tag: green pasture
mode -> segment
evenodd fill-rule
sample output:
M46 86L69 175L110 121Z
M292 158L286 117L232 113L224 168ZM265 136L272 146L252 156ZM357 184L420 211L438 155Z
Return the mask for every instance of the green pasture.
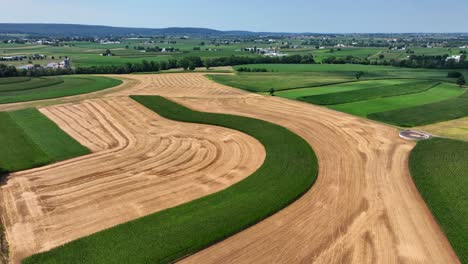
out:
M0 104L48 99L81 94L93 92L116 86L122 83L122 81L110 78L97 76L61 76L59 77L51 77L31 78L31 79L19 82L7 83L0 83ZM1 80L7 80L11 78L5 78Z
M340 84L334 85L330 85L319 87L314 87L294 89L276 92L275 95L291 99L296 99L302 97L324 94L338 93L340 92L351 91L368 88L392 85L408 83L409 82L414 82L414 80L402 79L386 79L384 80L373 80L357 81Z
M456 97L463 94L463 90L452 84L444 83L425 91L412 94L395 96L348 103L329 106L329 108L359 116L367 118L369 114L380 112L417 106L431 103L445 100L447 99Z
M266 157L262 166L254 173L240 182L224 190L175 207L140 218L74 241L47 252L37 254L23 260L24 264L37 263L171 263L183 257L194 253L251 226L288 205L309 189L314 182L318 171L316 158L308 143L295 134L282 127L265 121L239 116L199 112L191 110L161 97L151 96L131 96L137 101L166 118L186 122L216 125L238 130L254 137L262 143L266 151Z
M419 142L410 154L409 165L412 177L420 193L447 237L459 258L462 263L468 263L468 193L466 189L468 185L468 142L438 138L428 140Z
M298 98L299 100L320 105L334 105L378 98L395 96L407 94L417 93L428 90L440 84L440 82L426 81L419 81L415 82L409 82L405 83L388 85L370 88L360 89L349 91L308 96Z
M417 106L370 114L368 118L400 126L409 127L426 125L430 124L464 117L468 115L468 93L466 90L462 95L445 100L421 105Z
M355 77L351 74L328 74L312 72L302 72L293 74L288 72L266 72L264 73L239 73L235 75L212 75L208 77L217 82L230 86L254 92L265 92L273 88L277 91L289 89L308 87L354 81Z

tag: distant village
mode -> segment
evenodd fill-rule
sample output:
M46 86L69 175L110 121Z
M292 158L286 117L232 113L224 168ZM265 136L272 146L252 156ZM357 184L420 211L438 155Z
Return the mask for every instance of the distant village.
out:
M6 56L0 57L0 61L19 61L28 60L29 63L24 65L18 66L15 68L22 70L26 70L39 67L46 68L56 69L61 68L67 68L71 67L71 60L70 58L66 56L62 59L61 55L60 57L59 55L59 61L57 62L50 62L44 65L36 64L31 63L35 60L44 60L48 59L55 60L55 59L54 55L49 57L43 54L35 54L30 56L22 55Z

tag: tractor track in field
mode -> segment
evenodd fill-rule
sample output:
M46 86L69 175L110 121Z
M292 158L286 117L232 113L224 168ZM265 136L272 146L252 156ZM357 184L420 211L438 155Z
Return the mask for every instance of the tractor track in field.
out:
M162 160L163 150L152 151L151 145L158 149L164 139L178 142L166 143L169 148L181 149L184 141L162 136L153 142L139 141L139 136L145 137L162 133L153 126L170 134L179 126L184 136L201 145L209 135L214 136L218 132L194 134L203 126L185 124L164 120L156 115L144 114L147 110L128 99L127 95L161 95L195 110L246 116L265 120L285 127L302 137L313 147L319 161L319 176L314 186L302 197L288 207L260 223L180 261L184 263L430 263L459 263L457 257L417 191L408 170L408 156L415 143L399 138L397 129L381 124L317 106L281 98L261 96L214 83L200 74L185 74L174 73L151 75L126 75L125 78L134 80L132 85L99 98L78 103L45 107L40 110L81 143L93 150L93 154L32 170L12 174L6 184L2 186L2 212L11 249L20 246L27 248L26 255L52 247L64 242L58 235L71 233L70 240L149 213L134 205L154 200L154 188L171 188L171 181L164 184L151 183L138 195L132 195L141 182L135 179L150 178L140 175L139 171ZM32 240L23 242L14 237L14 225L24 222L38 228L38 237L46 237L42 231L65 226L55 235L48 235L53 241ZM250 152L246 156L242 150L239 159L257 159L251 167L251 172L263 159L258 157L258 141L239 133ZM187 157L184 151L172 150L173 163L165 163L164 172L171 176ZM126 169L133 164L123 159L124 151L135 151L135 161L144 164ZM126 212L125 218L101 216L104 212L108 214ZM149 162L137 158L148 155L157 157ZM113 170L102 172L106 163L114 164ZM90 170L100 170L85 177L79 175ZM159 203L151 207L152 212L162 208ZM96 112L104 116L94 123ZM102 186L108 179L114 187ZM203 155L195 151L191 159ZM180 198L176 194L168 204ZM95 230L84 228L91 223ZM249 170L244 170L242 176L247 176ZM108 191L118 196L104 195ZM76 213L86 214L76 219ZM20 225L20 230L31 230ZM230 134L237 133L218 128ZM123 202L130 206L117 206ZM74 168L77 173L68 173ZM127 190L119 193L120 188Z
M221 190L243 179L252 173L262 164L265 157L265 150L257 140L237 131L213 126L175 122L162 118L126 96L88 100L78 103L50 106L39 110L82 144L92 150L92 154L37 168L10 174L1 189L1 212L9 244L11 263L17 263L23 258L38 252L44 251L70 241L145 215L184 203Z

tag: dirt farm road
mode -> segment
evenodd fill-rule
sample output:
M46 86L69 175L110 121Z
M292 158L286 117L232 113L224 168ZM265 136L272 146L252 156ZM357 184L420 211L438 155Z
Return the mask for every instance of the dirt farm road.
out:
M102 116L118 116L117 112L127 115L117 120L104 118L110 127L115 121L118 132L133 126L143 126L128 134L137 134L147 128L141 122L151 123L146 118L162 119L156 115L142 114L145 110L130 102L127 95L132 94L161 95L196 110L248 116L279 124L300 135L313 147L319 162L319 175L316 183L303 197L277 214L242 232L181 261L183 263L453 263L459 262L450 245L418 193L408 171L407 160L414 143L399 138L397 129L353 116L304 103L278 98L255 95L217 84L207 79L201 74L128 75L124 78L136 80L133 85L102 97L73 104L44 107L40 110L59 124L63 129L82 143L90 147L96 142L102 142L94 146L95 153L78 159L93 164L87 159L110 150L116 140L108 140L104 137L99 141L90 138L87 131L104 131L116 138L120 133L101 129L93 122L83 126L79 120L87 120L86 115L92 114L95 109L108 109L109 115L102 112ZM14 174L2 188L2 201L19 194L21 189L13 190L13 185L30 184L32 189L23 200L35 205L37 212L15 209L15 203L3 205L2 212L12 217L6 226L8 239L12 240L13 224L37 214L55 214L53 208L57 207L69 212L60 216L68 228L74 221L66 217L74 215L85 202L83 197L88 191L79 190L94 178L69 181L78 183L77 187L69 186L64 190L58 188L41 193L44 184L37 175L31 179L39 179L38 183L27 179L27 175L41 172L27 171ZM251 144L248 160L252 159L258 151L255 140L248 137L237 141ZM150 156L151 150L143 146L131 148L140 153L135 156ZM114 201L107 201L108 197L103 197L98 204L112 211ZM139 212L139 206L133 206L133 217L149 213L151 209ZM199 136L187 135L201 140L208 135L202 131ZM154 183L146 189L169 187ZM153 197L147 197L146 203L158 204ZM87 214L91 217L101 212L89 210ZM63 166L59 163L51 166L59 170ZM108 162L116 158L114 154L107 157ZM61 176L73 177L64 171ZM125 177L118 184L127 184ZM36 222L32 220L28 224L35 226ZM171 169L177 170L176 162ZM96 222L97 226L108 223ZM75 159L63 163L74 163ZM49 181L44 174L42 180ZM124 126L123 121L132 123ZM42 188L34 188L35 183ZM253 162L252 169L258 163Z

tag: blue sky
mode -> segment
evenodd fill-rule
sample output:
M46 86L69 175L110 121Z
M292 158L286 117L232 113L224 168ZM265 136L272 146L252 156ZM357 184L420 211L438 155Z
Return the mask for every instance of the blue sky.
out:
M1 11L0 22L23 23L33 22L48 23L66 23L158 28L176 26L204 27L223 30L241 30L287 32L330 32L337 33L360 32L468 32L468 0L284 0L280 1L242 0L223 1L219 0L140 0L136 1L120 0L77 0L73 1L41 0L0 0Z

